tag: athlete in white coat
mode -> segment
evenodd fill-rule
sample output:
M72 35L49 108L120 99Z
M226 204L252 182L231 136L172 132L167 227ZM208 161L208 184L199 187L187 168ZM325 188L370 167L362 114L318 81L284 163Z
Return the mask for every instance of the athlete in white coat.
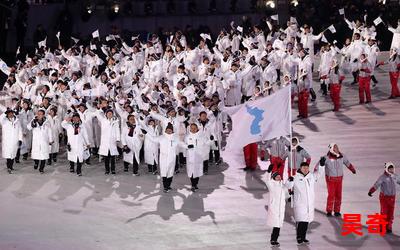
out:
M11 175L13 168L14 158L16 157L19 146L21 146L22 142L22 130L20 122L18 118L17 118L12 110L8 109L0 117L0 122L2 129L2 157L6 160L7 170Z
M88 135L85 126L82 124L79 113L75 113L70 117L66 117L64 121L60 125L66 130L68 139L67 148L68 151L67 154L68 161L70 162L70 171L71 173L75 172L75 163L77 167L76 172L78 176L82 176L81 169L85 157L84 152L90 147Z
M57 162L57 155L59 151L60 146L59 139L59 135L63 133L62 132L61 121L57 114L57 108L54 106L49 109L49 111L47 117L47 119L50 125L51 130L54 143L51 146L49 158L47 164L50 165L52 164L52 161Z
M154 175L157 174L157 167L159 160L158 161L159 155L159 146L157 142L156 143L156 139L160 134L160 129L159 125L157 125L155 120L153 118L149 118L146 125L144 122L139 121L139 122L143 130L143 134L145 134L144 143L144 160L148 167L148 171L154 174Z
M293 190L294 195L293 199L294 217L297 225L296 228L296 236L298 244L300 245L304 243L306 244L310 242L306 238L306 233L308 228L308 224L314 220L315 196L315 183L318 178L319 169L322 167L318 166L313 172L310 171L308 162L302 162L297 174L294 177L293 181L289 181L289 188Z
M101 129L101 137L100 141L99 154L105 158L105 173L106 175L110 174L111 169L111 174L116 175L115 168L115 156L119 155L117 145L120 141L120 132L119 121L114 115L113 111L109 109L104 115L103 110L99 110L96 112L96 116L100 123Z
M160 145L160 176L162 177L164 192L167 193L172 189L171 185L173 178L177 156L178 148L181 144L178 137L174 133L174 128L172 124L168 124L163 135L157 138Z
M285 195L289 186L289 181L283 181L282 176L277 172L271 173L274 165L270 165L267 171L268 172L266 182L269 192L269 198L267 216L267 225L273 228L271 235L271 239L270 240L271 246L279 246L278 237L279 237L280 229L283 225L285 210L286 201L285 200ZM293 180L293 176L288 179Z
M39 169L40 173L43 174L46 161L49 157L50 152L51 148L51 144L53 143L53 138L51 128L45 116L45 110L39 109L36 114L36 116L27 126L28 130L32 130L32 152L31 156L34 161L34 169Z
M205 137L203 133L198 131L200 130L195 122L190 125L190 129L185 139L185 143L187 146L187 157L186 155L187 162L186 166L187 170L187 174L191 181L191 189L193 193L198 189L198 185L199 179L203 174L203 167L204 153L203 155L204 148L209 148L209 141L207 137Z
M123 126L121 133L121 141L123 148L124 172L129 172L129 164L133 164L133 175L139 176L138 170L140 162L140 151L142 147L143 143L144 136L141 130L141 127L136 124L135 115L128 115L127 119L126 126Z
M27 130L27 126L31 121L34 117L34 114L30 107L30 101L25 99L22 103L22 108L19 112L18 117L20 121L22 130L23 136L22 144L17 155L16 159L16 163L19 163L19 154L23 156L23 160L27 160L28 158L28 154L31 150L32 144L32 131Z

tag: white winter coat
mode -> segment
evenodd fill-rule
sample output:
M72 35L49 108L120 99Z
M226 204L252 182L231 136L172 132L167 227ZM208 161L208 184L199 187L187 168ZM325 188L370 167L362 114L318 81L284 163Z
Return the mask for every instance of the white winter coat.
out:
M193 148L188 148L187 150L186 159L187 163L186 161L187 174L189 178L191 177L195 178L200 177L203 175L203 166L204 156L203 154L204 148L209 148L208 142L210 141L200 132L194 133L189 132L185 139L186 146L187 145L192 145L195 147Z
M132 138L129 134L130 128L127 126L123 126L121 136L121 142L123 146L127 146L130 150L130 152L128 153L123 152L123 158L124 162L129 162L127 163L133 164L133 159L135 158L137 163L140 163L140 151L142 147L143 143L143 133L141 132L141 128L140 126L136 126L134 130Z
M230 106L232 106L240 104L241 100L242 77L242 75L240 71L238 69L235 73L231 70L230 70L224 75L224 79L222 83L225 90L226 90L225 97L225 105Z
M285 214L285 207L286 203L285 198L286 191L289 183L286 181L276 181L271 178L271 173L268 173L266 182L269 192L269 198L267 216L267 225L271 227L275 227L282 228Z
M145 163L149 165L153 165L154 163L158 164L159 150L159 146L156 140L160 133L158 125L154 127L146 125L141 125L143 129L148 133L145 134L144 147L144 157Z
M107 119L100 109L99 111L96 112L96 116L100 124L101 130L99 153L99 154L103 156L108 156L109 151L111 155L114 156L118 155L117 144L120 140L120 130L119 123L118 119L114 117L111 119Z
M82 122L82 123L86 130L91 147L93 147L97 144L95 144L95 140L93 124L93 119L95 115L94 112L87 110L86 110L83 112L78 111L78 113Z
M175 165L176 161L176 157L178 150L179 145L181 144L178 138L175 134L165 134L157 138L158 143L159 141L160 147L160 164L159 162L160 169L160 173L161 177L173 177L174 173Z
M296 222L311 222L314 220L315 198L315 183L318 178L318 173L322 171L313 172L311 171L305 176L299 172L294 176L294 181L289 183L289 187L294 191L293 199L294 217Z
M22 145L21 146L20 153L23 154L30 152L30 150L32 146L32 131L28 130L27 127L27 126L34 117L32 110L26 110L28 111L22 110L19 113L18 117L20 121L23 135Z
M68 151L67 156L68 160L77 163L77 161L81 162L82 163L85 159L84 152L89 146L90 145L88 135L85 127L81 124L80 124L77 135L75 135L75 129L73 124L69 122L65 121L64 120L61 124L62 127L66 130L68 139L68 144L70 145L71 149L72 150Z
M45 119L45 120L41 126L37 122L37 126L33 128L32 123L33 119L27 126L28 130L32 130L32 147L31 158L35 160L46 160L49 158L49 154L51 149L51 145L49 145L53 142L53 138L51 128L49 123L47 119Z
M2 127L2 157L6 159L14 159L16 156L19 147L18 142L23 140L22 139L22 130L21 125L19 119L15 117L11 120L7 118L5 113L3 113L0 117L0 123Z
M53 143L51 146L50 153L58 153L60 144L59 143L59 133L60 135L63 131L62 132L61 122L58 117L59 116L55 116L53 119L49 114L47 117L47 119L48 121L51 129L53 141Z

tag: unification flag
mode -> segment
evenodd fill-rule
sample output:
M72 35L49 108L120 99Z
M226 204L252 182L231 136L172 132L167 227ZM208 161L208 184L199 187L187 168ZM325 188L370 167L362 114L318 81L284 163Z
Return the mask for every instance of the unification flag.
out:
M248 144L271 139L276 137L283 136L290 134L291 127L290 112L290 86L287 86L271 95L254 101L250 101L237 106L224 108L224 111L232 118L232 130L227 139L227 149L241 149Z

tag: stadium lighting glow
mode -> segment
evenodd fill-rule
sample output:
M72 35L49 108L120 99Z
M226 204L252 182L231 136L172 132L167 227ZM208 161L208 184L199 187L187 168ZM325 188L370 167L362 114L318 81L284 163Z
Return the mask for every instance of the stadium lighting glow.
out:
M269 1L266 1L266 6L271 8L275 8L275 2L271 0L267 0Z
M117 5L115 5L113 9L115 13L118 13L119 11L119 6Z

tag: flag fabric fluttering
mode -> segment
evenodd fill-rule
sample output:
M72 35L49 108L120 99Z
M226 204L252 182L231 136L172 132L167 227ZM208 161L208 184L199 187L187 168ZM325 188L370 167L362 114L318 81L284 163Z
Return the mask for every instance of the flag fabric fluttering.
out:
M211 41L211 36L208 34L201 33L200 36L204 39L202 40L207 40L207 39Z
M98 29L92 33L92 37L94 38L98 38L99 36L99 30Z
M273 20L278 21L279 19L279 17L277 13L276 15L272 15L271 18Z
M321 41L327 43L329 43L325 36L326 35L322 35Z
M227 139L227 144L226 149L230 150L241 149L248 144L271 139L276 137L289 135L291 127L290 108L290 86L287 86L271 95L254 101L250 101L240 105L224 108L224 111L232 118L232 129Z
M79 41L79 39L75 38L71 36L71 38L74 42L76 45Z
M373 22L375 26L380 25L378 24L383 23L383 21L380 16L373 21Z
M336 33L336 29L335 29L334 25L330 25L328 28L331 33Z
M44 47L46 47L46 43L47 37L42 41L38 42L38 46L39 48Z
M9 75L10 73L10 69L6 63L1 59L0 60L0 69L4 74Z
M96 50L97 48L98 47L94 44L90 44L90 50Z
M339 8L339 13L340 15L344 15L345 13L345 12L344 8L340 9Z

